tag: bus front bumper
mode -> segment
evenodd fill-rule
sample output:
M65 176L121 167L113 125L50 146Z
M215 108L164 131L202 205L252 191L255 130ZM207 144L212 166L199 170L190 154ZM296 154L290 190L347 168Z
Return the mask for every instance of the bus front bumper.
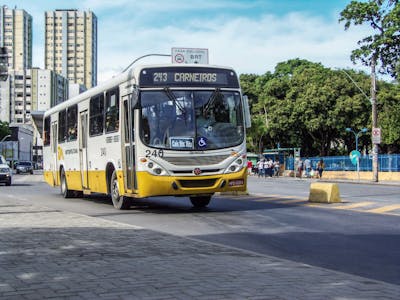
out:
M138 188L135 197L141 198L155 196L174 196L212 194L218 192L246 191L247 187L247 169L245 167L240 171L235 173L204 176L157 176L150 174L147 172L137 172L137 176Z

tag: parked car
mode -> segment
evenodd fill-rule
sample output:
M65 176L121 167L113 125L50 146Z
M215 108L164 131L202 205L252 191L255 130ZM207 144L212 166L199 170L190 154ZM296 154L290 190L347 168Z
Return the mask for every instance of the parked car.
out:
M16 167L16 172L17 174L24 173L28 173L33 174L33 163L29 161L19 161Z
M12 181L12 170L8 165L6 161L3 156L0 155L0 183L4 183L8 186L10 186Z

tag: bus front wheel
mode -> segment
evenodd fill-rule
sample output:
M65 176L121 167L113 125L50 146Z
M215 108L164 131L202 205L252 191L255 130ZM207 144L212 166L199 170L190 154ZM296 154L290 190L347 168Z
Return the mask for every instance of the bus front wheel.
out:
M197 208L201 208L205 207L209 204L211 200L211 196L192 196L191 195L190 200L193 206Z
M110 189L111 197L114 207L118 209L126 209L130 208L131 202L129 198L125 196L120 195L119 190L119 185L117 176L117 172L114 170L112 174L111 180L110 183Z

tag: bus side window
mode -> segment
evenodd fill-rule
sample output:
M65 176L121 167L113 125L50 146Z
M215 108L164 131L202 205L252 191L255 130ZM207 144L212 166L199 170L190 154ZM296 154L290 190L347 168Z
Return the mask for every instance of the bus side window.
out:
M102 134L103 133L104 123L104 96L105 95L101 94L99 95L94 97L90 99L90 110L89 129L90 136Z
M67 132L68 138L67 136L68 141L75 141L77 138L77 105L71 106L73 107L68 108L67 117Z
M49 146L50 144L50 117L46 117L48 118L45 118L44 123L43 140L44 147L45 146Z
M58 142L61 143L66 141L67 139L67 119L66 121L67 114L66 110L63 110L59 112L58 119Z
M106 133L118 131L119 127L119 102L118 89L116 89L106 93L106 102L105 123L105 129Z

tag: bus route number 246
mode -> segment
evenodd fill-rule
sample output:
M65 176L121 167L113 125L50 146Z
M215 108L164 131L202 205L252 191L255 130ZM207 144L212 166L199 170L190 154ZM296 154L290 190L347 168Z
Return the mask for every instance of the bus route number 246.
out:
M153 81L156 82L167 82L168 78L168 74L164 72L158 72L153 74Z
M145 152L146 154L146 158L155 157L163 157L164 154L162 149L151 150L147 149Z

